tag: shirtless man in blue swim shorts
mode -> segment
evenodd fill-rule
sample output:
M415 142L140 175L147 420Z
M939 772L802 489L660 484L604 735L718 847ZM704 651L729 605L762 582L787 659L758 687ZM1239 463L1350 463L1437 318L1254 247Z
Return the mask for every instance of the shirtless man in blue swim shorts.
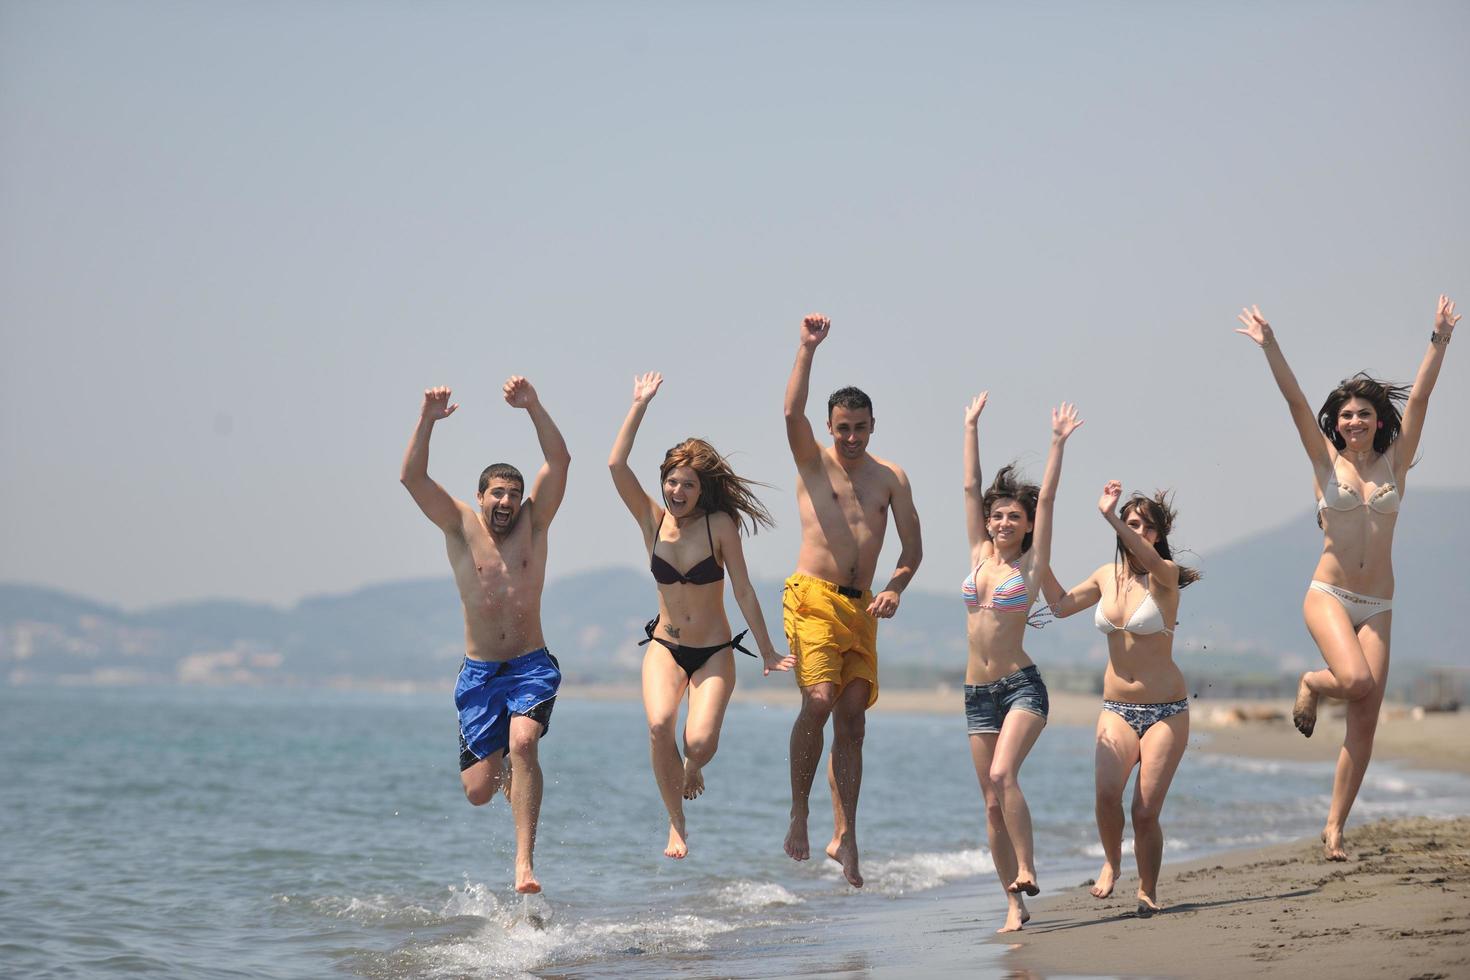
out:
M538 741L547 731L561 676L556 659L547 651L542 632L540 606L546 569L548 528L563 499L570 458L565 442L527 379L514 375L503 386L505 401L529 414L545 460L527 497L521 473L508 463L496 463L482 471L474 507L454 498L427 474L429 444L434 424L455 412L448 387L426 389L419 422L402 465L401 480L425 515L445 533L448 556L463 603L466 631L466 655L454 693L460 721L460 768L465 795L473 806L486 805L505 782L516 826L516 891L527 894L542 891L533 869L533 855L543 782L537 751Z

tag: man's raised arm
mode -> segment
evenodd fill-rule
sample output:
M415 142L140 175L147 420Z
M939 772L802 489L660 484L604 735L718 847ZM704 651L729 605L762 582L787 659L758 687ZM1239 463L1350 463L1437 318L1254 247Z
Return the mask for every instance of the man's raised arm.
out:
M809 314L804 318L800 330L800 342L795 363L787 387L784 403L785 418L788 440L793 456L799 465L814 461L821 453L806 412L811 368L816 348L826 337L830 328L830 319L823 314Z
M539 397L529 380L521 376L512 376L503 387L506 402L513 407L525 409L532 421L543 456L544 461L533 482L529 497L534 504L531 516L535 527L544 530L550 524L563 500L571 457L562 434L540 402Z
M401 467L400 479L422 511L431 521L447 533L455 532L460 526L461 519L458 505L448 492L428 475L427 468L431 434L435 422L448 417L457 409L458 405L449 403L451 392L447 386L425 389L420 418L409 445Z

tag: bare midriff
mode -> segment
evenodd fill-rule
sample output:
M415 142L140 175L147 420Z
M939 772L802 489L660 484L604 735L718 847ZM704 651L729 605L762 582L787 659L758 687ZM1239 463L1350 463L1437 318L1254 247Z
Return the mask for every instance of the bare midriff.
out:
M967 629L969 652L965 682L972 685L991 683L1032 665L1032 661L1022 648L1028 616L1016 611L977 608L967 610Z
M506 661L545 646L540 613L545 571L545 537L532 534L530 515L524 508L511 532L494 541L477 514L466 514L463 524L463 536L446 535L447 551L463 604L467 658L492 662Z
M1382 514L1363 506L1347 511L1336 511L1326 508L1320 510L1324 532L1323 553L1313 574L1313 579L1361 594L1382 598L1392 598L1394 590L1394 578L1391 561L1393 534L1398 514Z
M861 590L871 589L885 534L889 507L891 470L867 457L849 473L824 451L820 464L798 471L797 499L803 537L797 563L797 572L843 586Z

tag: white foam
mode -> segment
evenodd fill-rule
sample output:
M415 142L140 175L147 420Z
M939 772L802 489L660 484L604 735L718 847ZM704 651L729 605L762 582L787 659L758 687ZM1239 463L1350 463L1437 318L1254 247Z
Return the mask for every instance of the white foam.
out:
M619 956L696 952L708 948L710 938L734 930L738 925L700 916L686 915L658 916L651 914L629 921L588 921L538 928L527 919L505 914L512 903L506 903L500 917L472 935L422 946L410 953L414 973L443 977L523 975L555 961L561 967Z
M347 896L324 896L312 899L307 903L313 911L332 917L346 919L360 924L391 925L425 925L437 921L438 917L429 909L389 895L376 894L367 897ZM281 896L282 903L291 902L290 896Z
M772 882L737 881L722 887L716 895L716 900L723 906L744 910L754 910L774 906L785 906L801 904L804 900L780 885Z
M925 852L888 860L865 863L862 868L865 881L865 891L894 896L935 888L949 881L972 877L994 870L994 864L988 851L984 849L971 849L954 852L942 853ZM833 872L841 875L835 863L827 862Z

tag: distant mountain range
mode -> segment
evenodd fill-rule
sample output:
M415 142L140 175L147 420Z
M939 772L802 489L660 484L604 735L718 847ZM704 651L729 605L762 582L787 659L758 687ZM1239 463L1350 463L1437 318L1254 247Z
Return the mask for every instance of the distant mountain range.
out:
M0 674L9 683L205 683L320 686L443 686L451 682L463 654L463 624L456 590L446 578L380 584L341 595L308 598L289 608L229 600L187 602L131 613L54 589L0 583ZM1187 673L1213 676L1250 673L1274 676L1320 662L1301 620L1300 603L1320 546L1320 534L1309 511L1296 520L1196 560L1206 577L1184 594L1176 653ZM1470 508L1470 490L1411 490L1398 526L1393 660L1425 666L1465 663L1455 614L1467 597L1463 576L1451 563L1470 552L1470 532L1462 515ZM657 610L652 584L642 571L614 568L550 581L543 603L545 633L570 680L587 682L637 681L643 624ZM924 567L896 617L880 626L880 647L887 684L925 684L962 673L965 662L964 610L957 593L923 591L924 585L962 577L962 571ZM1027 650L1043 665L1100 668L1106 647L1086 616L1030 631ZM780 582L757 581L767 620L780 643ZM1066 585L1086 570L1070 568L1061 575ZM731 623L742 620L731 602Z

